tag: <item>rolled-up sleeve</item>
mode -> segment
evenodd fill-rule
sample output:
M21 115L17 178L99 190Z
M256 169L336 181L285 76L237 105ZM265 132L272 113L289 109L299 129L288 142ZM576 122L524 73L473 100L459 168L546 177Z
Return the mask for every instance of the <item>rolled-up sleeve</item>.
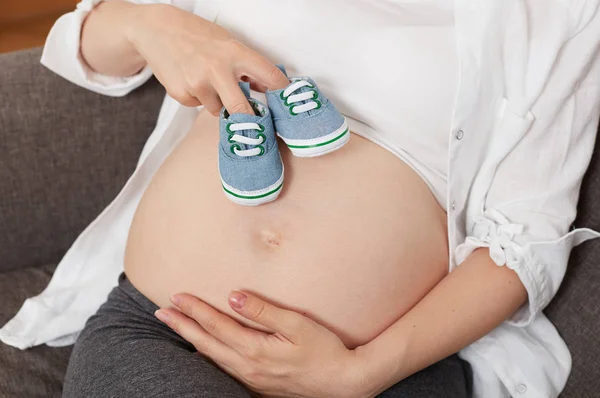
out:
M581 182L589 164L595 143L600 113L600 17L597 11L592 11L584 26L572 32L548 67L547 77L533 93L534 100L524 108L526 89L512 97L519 100L512 101L510 88L499 104L498 132L489 144L489 157L496 157L496 164L481 171L488 183L486 190L480 197L467 225L467 238L455 250L456 261L460 265L476 248L487 247L493 261L499 266L507 266L516 272L528 293L528 302L509 319L509 323L518 326L527 326L555 295L563 279L572 247L586 240L600 236L597 232L584 228L579 229L571 228L575 217ZM531 74L520 79L526 85L541 76L534 75L546 65L531 63L523 74ZM529 60L540 60L529 52Z
M57 74L77 85L98 93L110 96L124 96L147 81L153 75L150 67L146 66L138 73L132 76L124 77L107 76L97 73L90 69L81 56L80 47L80 41L82 25L86 17L101 0L84 0L77 4L75 10L60 17L53 26L46 40L41 59L42 64ZM129 1L133 3L171 3L167 0L158 1Z

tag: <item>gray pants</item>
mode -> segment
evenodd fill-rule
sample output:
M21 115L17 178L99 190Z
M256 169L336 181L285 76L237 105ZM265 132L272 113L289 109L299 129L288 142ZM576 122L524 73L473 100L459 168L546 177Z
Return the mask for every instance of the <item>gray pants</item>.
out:
M245 397L249 398L255 396L243 385L218 368L214 363L197 353L194 347L154 317L153 313L158 307L138 291L122 274L119 279L119 285L111 292L107 301L88 321L77 341L71 356L64 384L63 398L169 398L189 398L208 397L212 398ZM454 355L427 368L404 380L382 393L378 397L465 398L470 396L471 372L469 365Z

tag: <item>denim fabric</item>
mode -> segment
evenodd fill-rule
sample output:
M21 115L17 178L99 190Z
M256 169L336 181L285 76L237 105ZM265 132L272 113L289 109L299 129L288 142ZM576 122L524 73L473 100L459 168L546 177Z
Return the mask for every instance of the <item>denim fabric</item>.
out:
M312 139L324 136L332 133L341 127L344 122L344 118L334 105L323 95L314 81L310 77L291 78L292 83L298 80L306 80L312 84L315 88L304 87L295 92L294 94L315 90L318 94L318 99L322 105L320 109L313 110L295 115L290 114L290 107L286 106L280 96L285 89L269 91L266 92L267 102L272 115L275 128L278 134L283 137L289 139ZM309 101L303 101L296 104L299 105Z
M262 145L267 152L271 147L276 146L276 137L272 119L267 107L259 102L249 97L249 102L255 107L262 107L265 115L259 116L244 114L238 114L228 115L226 111L222 111L220 119L220 124L219 128L220 136L220 146L224 148L233 159L246 158L231 153L230 146L233 144L228 141L229 135L227 128L227 124L238 123L257 123L265 127L265 131L261 133L266 136L266 141ZM251 138L256 138L259 133L257 130L243 130L234 132L236 134ZM235 142L242 150L254 148L256 146Z
M274 184L282 177L283 167L278 147L274 127L268 107L249 97L249 101L261 116L242 114L229 115L226 110L222 110L220 119L219 166L221 177L225 183L242 191L254 191L267 188ZM257 123L265 127L263 134L267 137L263 145L265 150L264 154L259 156L239 156L231 152L232 143L228 142L229 134L226 127L230 123L245 123L248 122ZM235 131L236 134L252 138L256 138L259 132L254 130ZM254 146L241 143L235 143L242 150L255 148Z

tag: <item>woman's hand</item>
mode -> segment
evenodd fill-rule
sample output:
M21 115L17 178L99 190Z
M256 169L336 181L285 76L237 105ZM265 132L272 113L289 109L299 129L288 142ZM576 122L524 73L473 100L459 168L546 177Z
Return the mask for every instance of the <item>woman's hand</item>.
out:
M234 310L246 318L276 332L271 334L244 327L230 317L221 313L209 305L191 295L179 293L170 299L177 308L161 309L155 313L158 318L195 346L198 352L212 359L220 368L264 397L318 397L339 398L366 397L362 394L365 360L360 349L349 350L335 334L308 318L296 312L279 308L254 296L234 291L230 294L229 303Z
M202 105L214 115L218 115L224 105L230 113L254 113L237 83L244 77L248 78L258 90L284 88L290 82L279 69L262 56L237 41L223 28L190 13L169 5L155 4L152 5L137 5L136 13L128 33L129 39L140 54L150 66L154 74L166 89L170 96L186 106L195 106Z

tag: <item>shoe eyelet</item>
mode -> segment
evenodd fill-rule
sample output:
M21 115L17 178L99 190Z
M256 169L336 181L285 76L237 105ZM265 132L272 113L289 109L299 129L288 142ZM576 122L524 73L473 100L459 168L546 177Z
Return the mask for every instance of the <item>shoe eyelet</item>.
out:
M233 123L228 123L226 126L226 131L231 135L235 133L236 132L233 132L230 128L232 124Z
M261 145L257 145L259 146L255 146L260 149L260 153L256 156L262 156L265 152L265 150L263 146Z
M312 99L315 100L319 97L319 95L317 91L313 91L314 97L313 95Z
M315 99L314 102L317 103L317 107L314 110L320 109L322 105L321 101Z
M267 138L265 134L260 133L256 135L257 140L258 138L262 138L262 140L261 144L265 143Z
M241 149L241 148L238 144L234 144L230 146L230 149L232 153L238 155L235 152L236 148L239 152Z
M233 143L235 141L232 141L233 136L235 135L234 133L230 133L228 137L228 141L229 143Z
M281 91L280 94L280 98L285 101L287 101L287 97L284 97L284 91Z
M256 131L259 131L261 133L265 131L265 129L264 125L260 124L258 124L260 128L260 129Z
M295 116L299 114L293 111L295 110L292 110L296 107L295 106L291 106L290 108L289 106L289 111L292 116Z

